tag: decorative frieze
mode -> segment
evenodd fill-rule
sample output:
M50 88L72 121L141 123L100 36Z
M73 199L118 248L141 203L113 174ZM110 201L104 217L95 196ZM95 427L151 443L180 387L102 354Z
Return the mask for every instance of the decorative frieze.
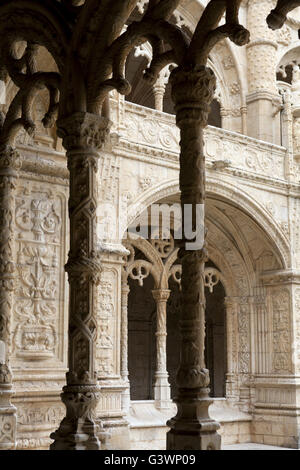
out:
M60 420L64 417L65 411L63 405L59 403L54 405L47 405L47 402L45 405L37 403L38 404L31 404L25 405L18 404L17 412L18 426L20 426L18 431L20 434L26 430L28 431L29 428L33 430L38 430L39 426L43 427L47 426L51 429L53 429L59 424Z
M203 132L206 138L205 153L209 160L215 161L221 159L230 161L232 167L244 169L249 172L255 173L272 178L285 180L285 150L281 147L262 142L257 143L257 140L221 129L210 127ZM138 142L140 147L153 148L153 155L155 149L160 149L171 155L169 159L174 160L174 153L179 154L179 135L174 126L176 121L173 116L160 113L150 109L142 108L131 103L126 103L126 118L127 126L122 135L119 146L126 145L126 142Z

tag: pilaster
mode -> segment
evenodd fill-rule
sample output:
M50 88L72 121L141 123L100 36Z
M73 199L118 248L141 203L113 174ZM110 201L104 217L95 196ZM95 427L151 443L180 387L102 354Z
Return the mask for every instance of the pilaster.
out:
M255 442L262 442L269 444L293 448L299 448L299 403L300 389L298 347L299 332L298 328L300 285L300 273L292 270L282 270L265 272L261 277L266 293L266 301L268 317L268 329L271 337L266 345L268 349L267 359L268 359L267 367L255 376L254 382L255 394L253 420L253 438Z
M11 403L11 398L13 395L12 375L10 365L10 351L11 325L13 310L13 301L15 286L16 272L16 268L14 260L14 220L16 183L18 178L18 173L21 167L21 159L18 153L10 147L0 149L0 299L1 297L0 306L0 450L5 450L14 449L16 445L16 409Z
M96 344L96 361L98 373L98 383L101 389L100 399L97 408L97 418L101 423L106 434L104 448L123 449L130 449L129 429L126 417L129 410L130 400L128 373L128 366L127 349L128 345L127 330L127 309L126 302L129 292L129 288L123 277L123 271L124 259L129 252L121 244L113 243L101 243L98 247L102 267L101 282L98 291L97 323L99 326Z

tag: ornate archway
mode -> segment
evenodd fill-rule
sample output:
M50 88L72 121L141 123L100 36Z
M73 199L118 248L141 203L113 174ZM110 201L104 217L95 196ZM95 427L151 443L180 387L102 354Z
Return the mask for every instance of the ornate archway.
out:
M101 449L94 414L100 399L95 357L97 333L97 290L101 282L101 265L96 236L97 182L96 177L100 154L108 141L111 124L109 117L109 91L116 90L122 94L130 93L130 85L125 76L125 65L128 55L135 46L149 40L153 49L153 59L145 75L152 83L156 81L161 70L171 62L177 65L171 76L172 95L182 139L181 179L182 203L203 204L205 199L204 164L202 141L215 86L214 74L206 65L209 53L218 42L227 37L240 46L249 43L249 33L238 21L241 0L229 1L211 0L205 8L193 36L187 37L183 31L169 21L180 0L151 0L147 3L137 0L79 0L3 0L0 6L0 36L1 80L12 79L17 91L11 103L3 107L0 136L1 220L1 306L0 315L1 367L0 380L5 400L5 408L11 409L6 420L15 429L15 410L10 404L12 381L9 365L10 320L15 274L13 218L15 187L21 165L20 157L15 150L15 138L22 127L31 135L35 129L32 105L38 90L45 89L49 94L49 107L42 121L46 128L56 124L58 133L66 150L70 180L69 214L70 218L70 252L66 266L70 287L69 344L69 370L62 397L67 413L58 430L51 437L55 440L50 449ZM189 435L189 448L220 448L220 440L216 433L218 426L211 419L209 439L202 439L201 425L195 430L194 425L208 401L200 401L206 393L208 374L203 365L203 307L195 301L199 296L203 299L203 284L197 273L203 269L204 250L193 253L182 253L182 272L183 294L191 305L184 316L183 336L193 338L194 351L183 340L181 346L186 361L181 363L178 378L181 385L178 401L179 413L170 423L171 429L168 439L168 448L173 449L183 448ZM37 70L36 59L39 46L46 48L53 58L56 66L54 71ZM184 419L185 402L194 396L194 419ZM3 447L14 446L15 438L13 433ZM197 280L191 293L189 280L193 277ZM26 47L20 52L17 44L22 40ZM137 14L137 21L129 21L132 13ZM225 24L218 26L225 13ZM207 420L206 411L202 418Z

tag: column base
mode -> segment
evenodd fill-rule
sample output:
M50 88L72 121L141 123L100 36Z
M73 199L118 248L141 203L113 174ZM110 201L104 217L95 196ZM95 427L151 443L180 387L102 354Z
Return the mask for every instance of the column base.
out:
M187 390L181 389L178 396L175 400L178 410L176 417L172 418L167 424L171 429L167 434L167 450L221 450L221 436L216 432L221 426L209 417L208 409L212 401L208 395L209 389L203 388L201 389Z
M155 405L157 409L161 410L165 410L170 409L172 402L171 400L170 387L168 380L168 374L162 373L164 374L159 375L159 373L156 377L154 392Z
M127 388L123 391L121 398L122 406L122 411L126 414L128 414L130 407L130 391L129 384L127 384Z
M66 416L62 421L58 430L49 436L56 442L50 445L50 450L101 450L101 445L98 437L99 431L99 427L95 421L95 411L99 398L100 388L96 385L67 385L63 390L61 396L62 400L66 407L67 411Z

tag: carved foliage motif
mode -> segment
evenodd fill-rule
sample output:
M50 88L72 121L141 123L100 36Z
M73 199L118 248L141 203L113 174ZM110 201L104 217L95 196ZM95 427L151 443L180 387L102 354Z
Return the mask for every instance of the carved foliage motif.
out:
M160 114L160 119L158 123L157 117L153 111L149 110L141 110L132 104L126 103L126 128L123 132L124 137L128 140L138 142L145 145L150 145L155 147L164 149L168 151L175 152L179 152L179 134L178 130L174 125L175 118L171 116L164 116Z
M210 127L204 130L205 140L205 153L209 160L226 160L230 161L232 166L256 173L265 177L285 179L285 151L265 143L251 145L247 137L225 131L224 129L219 129ZM131 103L126 103L126 128L122 133L122 137L120 145L127 145L130 143L138 143L139 146L148 147L147 153L151 150L151 154L155 154L153 148L163 150L170 160L174 160L174 154L179 154L179 134L178 130L174 125L174 117L162 114L149 109L142 109L138 106Z
M98 311L97 320L99 326L96 347L96 360L98 373L100 377L105 377L111 375L114 371L114 362L115 328L116 294L117 272L110 270L103 270L101 277L101 283L98 290Z
M14 249L14 219L13 214L15 201L14 197L16 188L18 172L21 166L21 159L18 153L12 149L8 149L0 153L0 246L0 289L1 293L0 300L0 340L4 341L9 347L10 343L10 329L11 315L13 300L13 294L15 287L15 278ZM5 354L8 355L8 347Z
M15 296L14 315L15 326L13 336L13 344L16 355L24 360L41 360L54 357L57 352L59 328L59 317L63 314L61 310L60 297L64 291L62 274L63 255L61 231L63 226L62 218L64 207L63 200L39 187L26 186L17 193L15 215L17 263L18 278Z
M294 296L295 296L294 302L295 302L295 330L295 341L296 361L296 366L299 371L300 367L300 288L296 288Z
M250 314L248 300L247 298L240 298L240 312L238 318L239 345L239 369L240 373L244 374L248 374L250 370L250 336L249 338L250 330Z
M273 318L273 369L275 373L283 373L292 372L291 355L291 333L290 310L290 296L289 291L285 289L281 289L274 292L272 296Z

